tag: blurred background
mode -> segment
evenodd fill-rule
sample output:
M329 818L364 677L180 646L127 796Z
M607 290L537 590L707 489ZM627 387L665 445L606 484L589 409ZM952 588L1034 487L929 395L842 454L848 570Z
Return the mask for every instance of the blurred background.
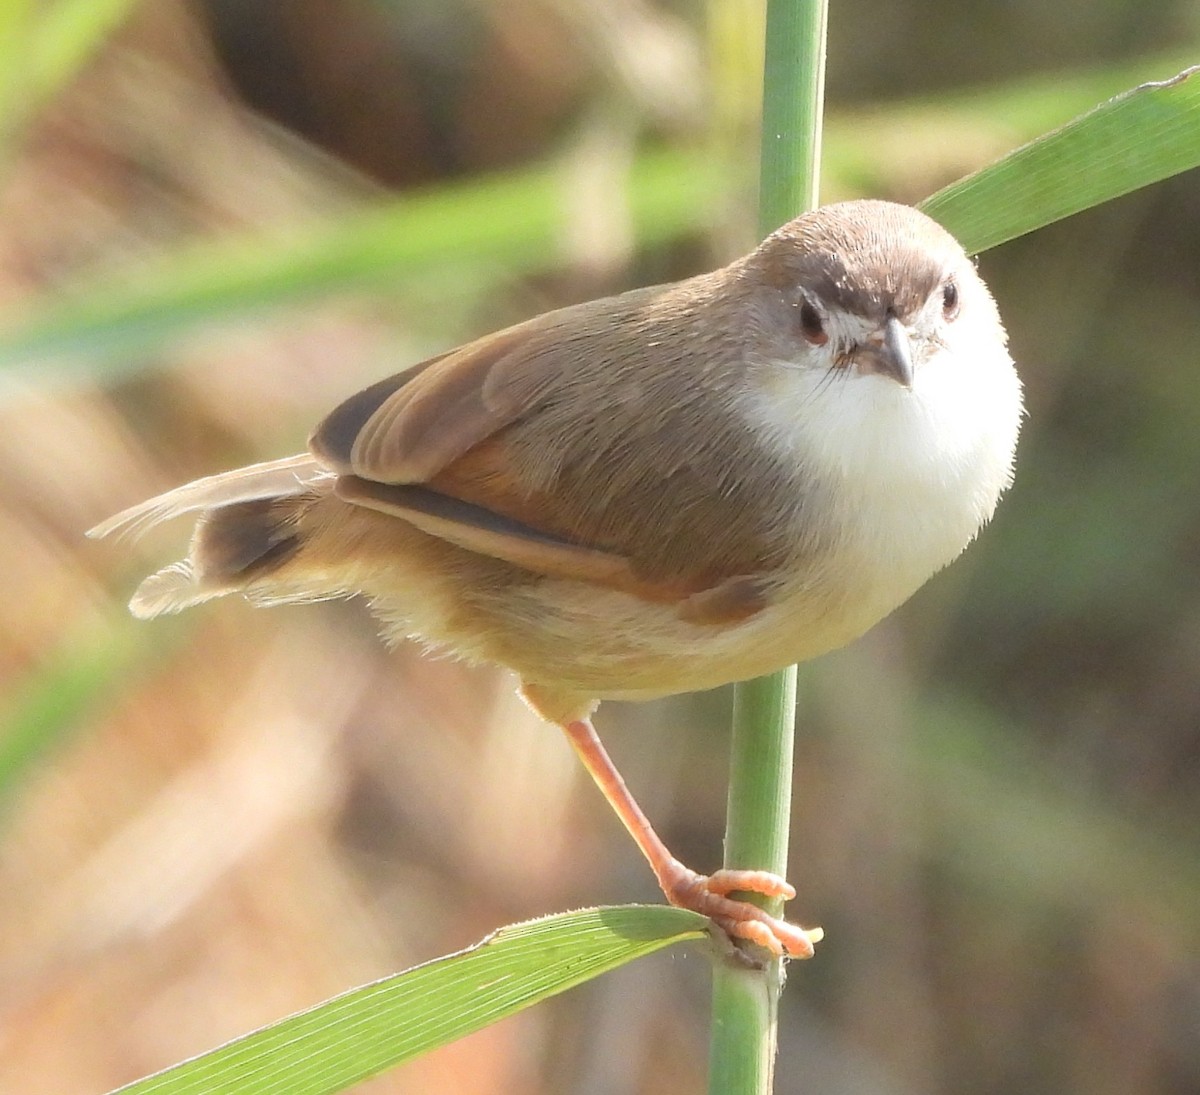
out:
M234 600L147 625L129 620L123 605L141 575L182 554L184 524L134 545L83 540L83 530L118 509L187 479L300 449L311 425L346 393L459 341L567 302L709 269L752 245L761 5L747 0L159 0L89 5L59 0L62 49L35 37L3 47L5 123L0 228L0 1090L27 1095L97 1094L359 983L470 944L499 924L581 905L659 899L649 872L559 736L522 709L506 676L383 649L363 608L353 602L259 611ZM1200 186L1193 172L1002 247L980 259L1007 321L1029 400L1016 484L976 546L867 638L802 670L790 915L828 931L816 961L791 967L782 1028L778 1092L1181 1095L1200 1087ZM825 200L873 195L910 202L1123 88L1200 61L1200 8L1191 0L1060 1L842 0L831 11ZM359 1087L362 1092L689 1093L704 1089L709 976L704 955L676 949L628 967ZM724 690L650 705L605 705L598 726L635 792L677 855L701 870L720 864L730 695Z

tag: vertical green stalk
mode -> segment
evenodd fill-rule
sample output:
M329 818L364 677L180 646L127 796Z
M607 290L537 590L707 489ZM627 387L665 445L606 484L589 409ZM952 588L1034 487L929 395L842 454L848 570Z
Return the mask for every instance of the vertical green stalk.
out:
M827 0L767 0L759 197L759 224L762 235L817 204L824 80ZM786 874L790 817L796 670L792 667L774 675L738 685L735 692L733 738L724 865ZM736 968L730 963L719 963L714 972L713 1028L710 1058L709 1095L764 1095L772 1090L777 1034L777 1007L783 981L782 962L774 961L763 971ZM781 902L762 902L777 915Z
M815 208L818 198L824 88L828 0L767 0L760 156L759 231L764 236L802 212Z
M783 875L786 871L790 807L796 670L794 666L776 674L740 684L735 689L733 740L725 853L725 866L765 869ZM738 967L729 962L716 964L713 977L713 1029L711 1037L709 1095L765 1095L773 1090L773 1072L777 1041L777 1005L783 982L782 961L774 960L762 971ZM778 915L782 904L754 898Z
M24 87L26 79L26 66L32 27L35 19L33 0L9 0L0 3L0 172L7 173L11 156L11 148L23 114Z

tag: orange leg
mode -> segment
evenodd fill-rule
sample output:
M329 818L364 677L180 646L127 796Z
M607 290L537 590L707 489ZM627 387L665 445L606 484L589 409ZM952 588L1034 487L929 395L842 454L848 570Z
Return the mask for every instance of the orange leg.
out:
M777 957L786 954L800 959L813 956L813 943L821 938L820 929L805 930L779 919L750 903L728 896L737 891L791 899L796 891L785 880L769 872L753 870L720 870L710 876L699 875L676 860L651 826L603 746L589 718L562 724L569 740L604 795L646 857L669 903L706 915L731 936L761 945Z

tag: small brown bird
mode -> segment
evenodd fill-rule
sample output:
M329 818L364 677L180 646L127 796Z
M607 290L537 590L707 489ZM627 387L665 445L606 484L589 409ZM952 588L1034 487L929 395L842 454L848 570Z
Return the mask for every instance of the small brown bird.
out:
M961 246L936 223L911 208L873 200L830 205L785 224L750 254L713 273L553 311L430 359L349 397L314 430L307 453L202 479L127 510L92 530L96 537L198 512L188 557L145 579L130 603L136 616L151 617L236 591L264 605L364 594L390 640L411 637L472 662L504 665L519 675L521 695L543 719L560 725L647 858L669 902L705 913L732 935L796 957L812 953L809 934L731 894L795 895L785 880L758 870L699 875L676 861L648 823L595 734L590 717L602 698L646 699L755 677L840 647L870 628L961 552L991 515L1010 478L1021 413L1020 388L994 301Z

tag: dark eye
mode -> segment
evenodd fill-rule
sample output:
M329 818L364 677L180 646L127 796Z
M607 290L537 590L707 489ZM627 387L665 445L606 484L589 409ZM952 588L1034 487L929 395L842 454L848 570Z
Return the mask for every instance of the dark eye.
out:
M958 314L960 301L958 288L954 281L948 281L942 288L942 304L944 317L948 320L953 320Z
M799 320L802 334L807 341L816 346L824 345L828 340L829 336L825 329L821 314L813 304L806 300L800 305Z

